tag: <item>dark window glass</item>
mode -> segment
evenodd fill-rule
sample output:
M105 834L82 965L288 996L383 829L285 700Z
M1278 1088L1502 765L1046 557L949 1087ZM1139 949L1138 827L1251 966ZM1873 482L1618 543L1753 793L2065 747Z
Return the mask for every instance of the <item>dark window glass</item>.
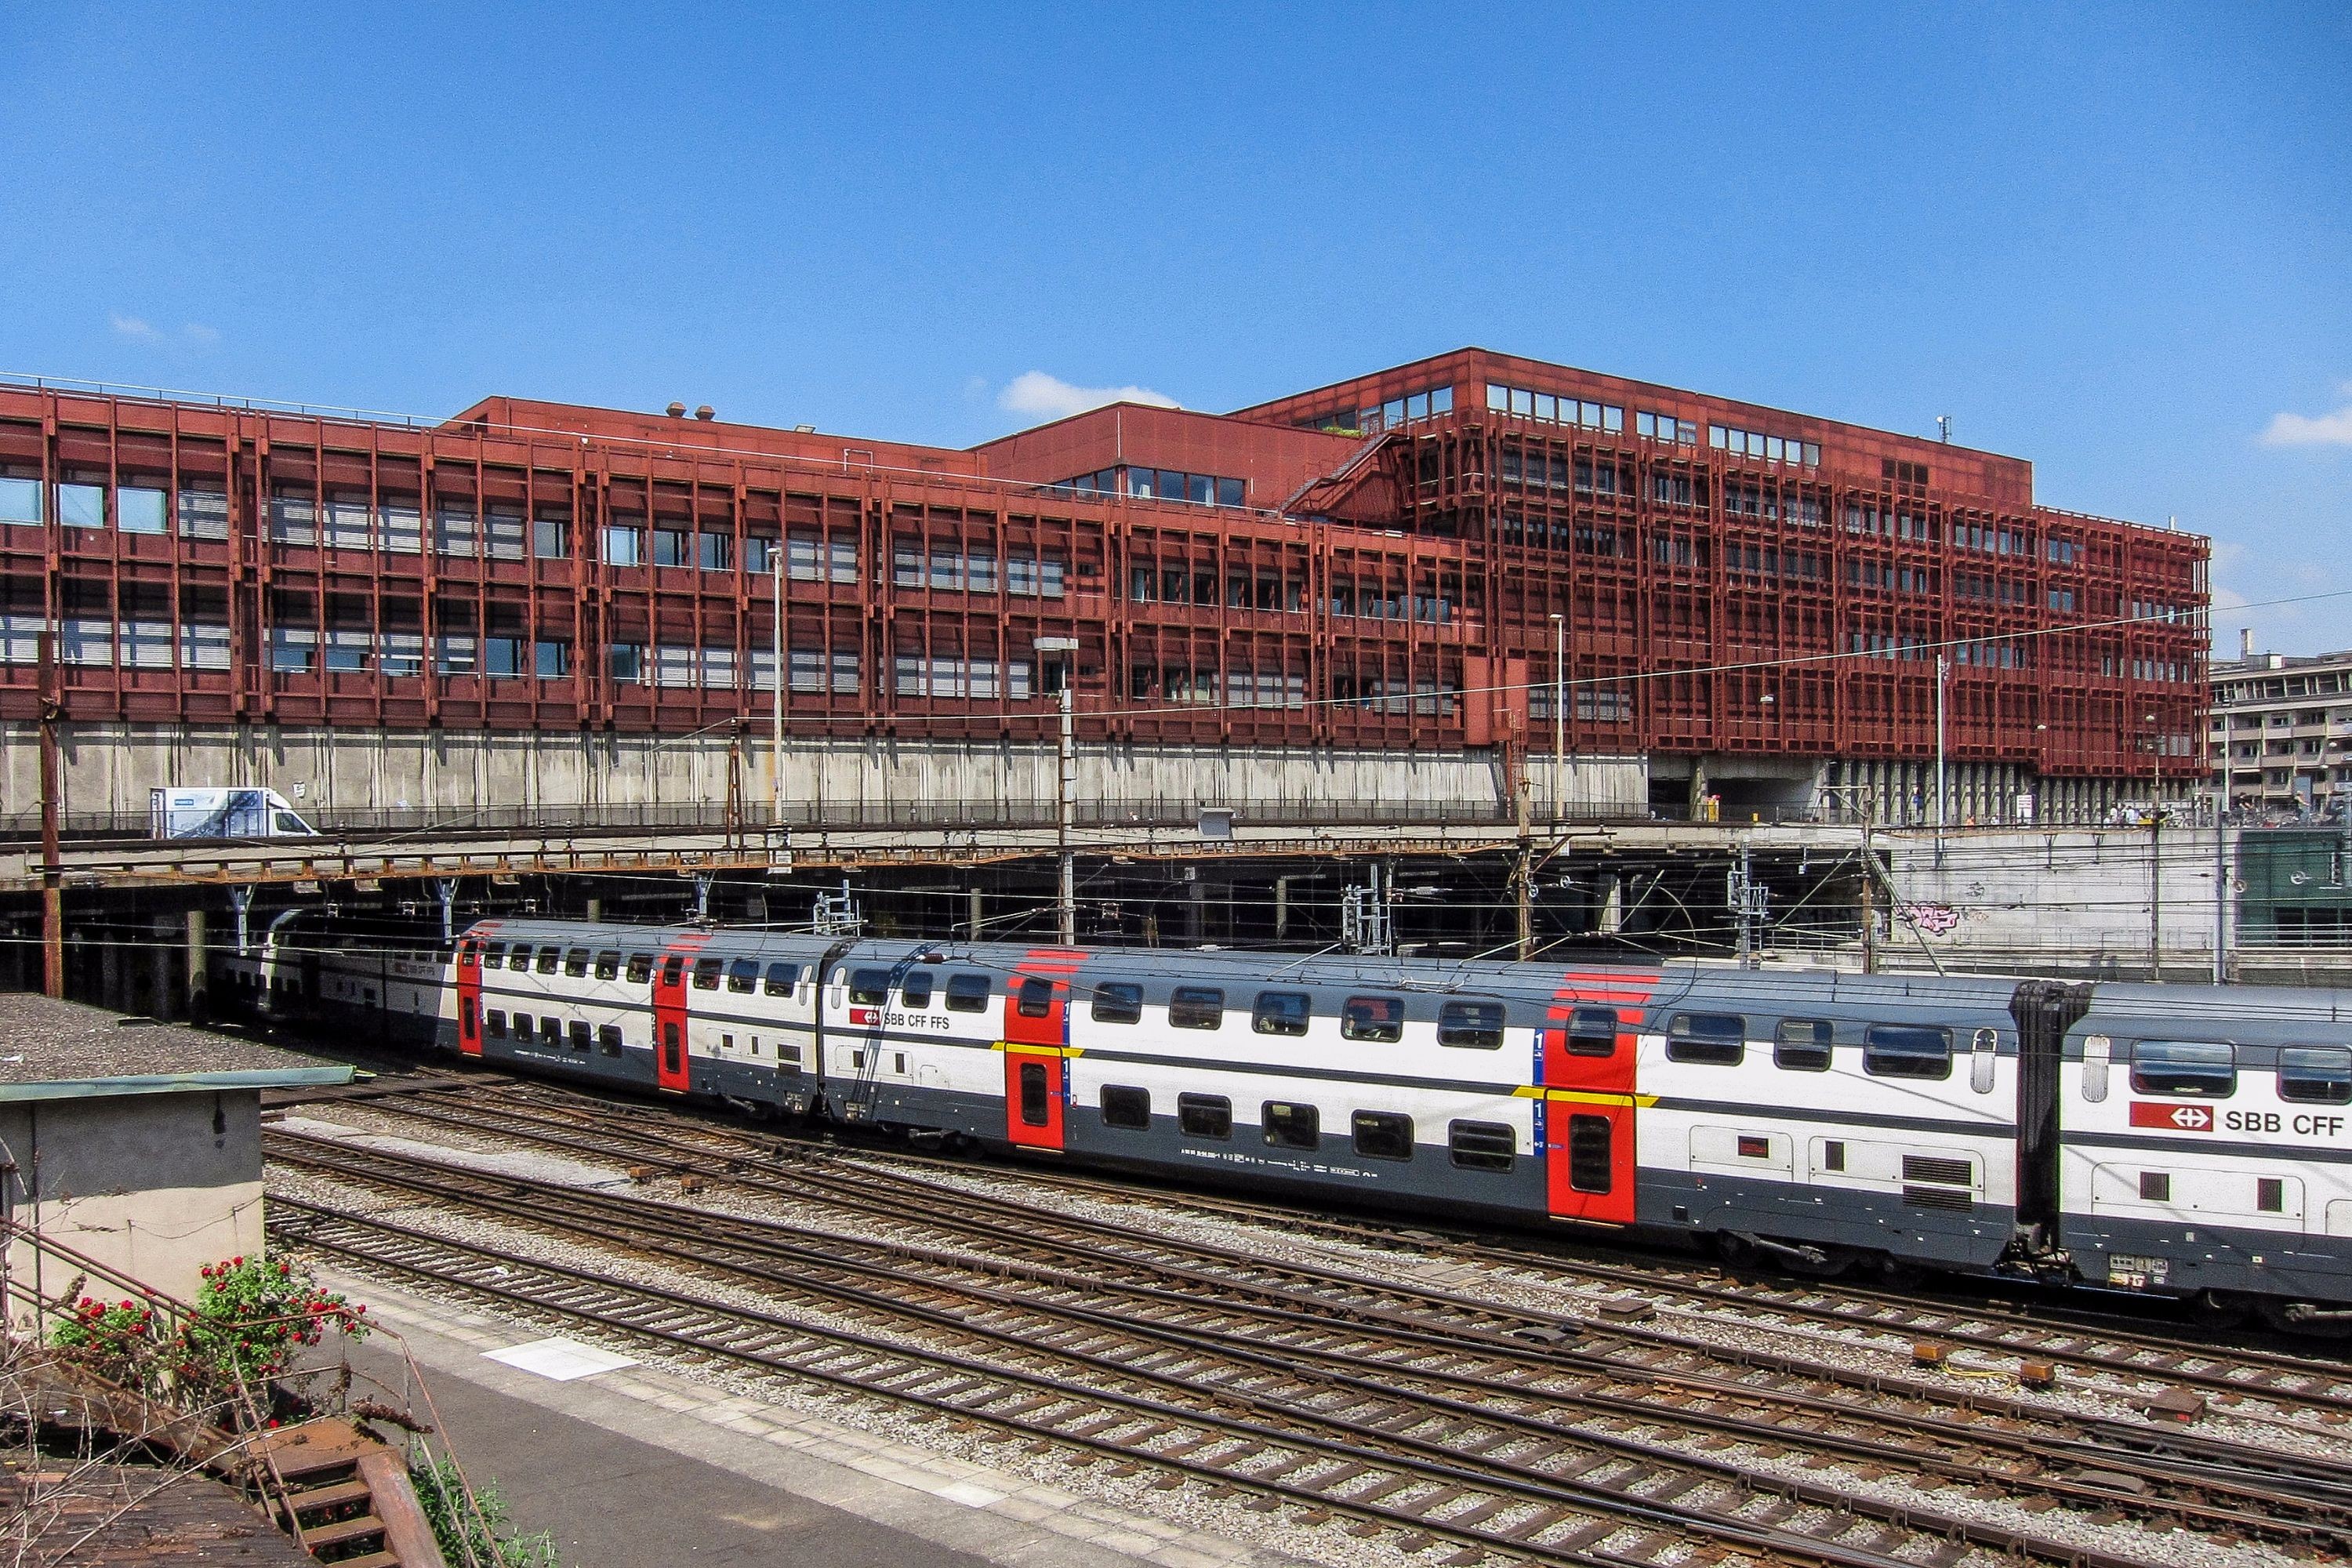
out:
M2264 1177L2257 1179L2257 1208L2259 1212L2282 1213L2284 1208L2284 1185L2283 1178Z
M751 994L755 990L759 973L759 966L756 961L749 959L738 959L730 963L727 973L727 990L732 994Z
M1179 1096L1178 1111L1180 1128L1186 1135L1222 1141L1230 1137L1232 1129L1231 1105L1228 1099L1223 1096L1186 1093Z
M954 973L949 977L946 994L948 1011L977 1013L985 1011L992 989L986 975L974 973Z
M1169 1009L1170 1026L1180 1028L1213 1030L1221 1027L1224 994L1223 989L1179 986L1172 991Z
M563 1030L561 1021L555 1017L543 1016L540 1021L540 1037L542 1044L551 1047L561 1048L563 1039Z
M1569 1055L1598 1058L1613 1057L1622 1023L1615 1009L1597 1007L1576 1007L1570 1019L1566 1047Z
M1505 1014L1501 1004L1486 1002L1448 1002L1441 1007L1437 1031L1438 1043L1443 1047L1496 1050L1502 1044Z
M1452 1164L1465 1169L1507 1172L1513 1167L1516 1152L1516 1131L1507 1124L1456 1120L1449 1124L1449 1152Z
M1131 1025L1139 1022L1141 1011L1141 987L1136 984L1107 983L1095 986L1091 1006L1091 1019L1097 1023Z
M2135 1093L2173 1096L2227 1097L2235 1090L2234 1047L2222 1042L2142 1040L2132 1050L2132 1086Z
M490 1038L506 1038L508 1034L508 1019L504 1010L491 1009L487 1012L485 1018L487 1032Z
M901 984L901 1004L906 1009L915 1011L928 1010L930 1005L934 986L934 974L927 969L908 972Z
M592 1048L593 1033L592 1026L584 1020L574 1020L569 1025L570 1046L574 1050L585 1052Z
M648 982L652 973L654 954L646 952L633 952L628 955L625 979L632 984L643 984Z
M1715 1065L1737 1065L1743 1059L1746 1026L1744 1018L1737 1015L1702 1014L1676 1014L1669 1023L1666 1054L1670 1061Z
M509 966L511 971L521 972L529 970L531 966L533 950L530 945L519 943L512 949Z
M1269 1101L1262 1105L1262 1125L1265 1142L1270 1146L1310 1150L1317 1148L1319 1142L1319 1115L1317 1107L1301 1103Z
M1765 1135L1739 1135L1737 1139L1736 1152L1738 1157L1751 1159L1769 1159L1770 1155L1770 1145L1769 1137Z
M570 977L583 977L587 976L591 957L590 951L585 948L570 949L564 960L564 973Z
M1106 1086L1100 1092L1101 1120L1106 1126L1129 1130L1147 1130L1150 1123L1150 1098L1148 1090L1137 1088Z
M848 1001L856 1005L876 1006L887 1005L890 977L887 971L880 968L858 968L851 972L848 986Z
M1845 1169L1845 1144L1843 1141L1825 1141L1822 1145L1822 1166L1824 1171L1842 1172Z
M1341 1034L1345 1040L1393 1044L1401 1039L1405 1010L1402 998L1378 995L1354 995L1347 998L1342 1009Z
M1574 1191L1590 1194L1608 1194L1612 1186L1612 1123L1606 1116L1571 1115L1569 1120L1570 1185Z
M1046 1070L1041 1063L1023 1063L1019 1068L1019 1114L1024 1124L1034 1127L1045 1126L1048 1121Z
M513 1015L512 1023L513 1037L524 1044L529 1044L532 1041L535 1031L534 1022L531 1016L519 1012Z
M2279 1051L2277 1091L2282 1100L2302 1103L2352 1104L2352 1049L2337 1047L2286 1047Z
M598 1026L597 1034L598 1043L602 1054L608 1057L620 1057L623 1053L624 1045L622 1030L617 1025L605 1024Z
M1832 1062L1832 1026L1828 1020L1802 1019L1782 1019L1776 1027L1774 1058L1776 1066L1788 1070L1824 1071Z
M1045 1018L1050 1016L1054 992L1054 982L1047 978L1032 976L1023 979L1018 989L1016 1005L1018 1016L1028 1018Z
M1307 1031L1310 1010L1309 997L1306 993L1267 991L1257 994L1253 1012L1253 1031L1262 1034L1289 1037L1303 1037Z
M1217 482L1217 504L1229 507L1236 507L1244 504L1244 486L1243 479L1229 478L1218 478Z
M715 956L698 958L694 965L692 984L695 989L718 990L724 961Z
M2167 1204L2171 1200L2169 1173L2142 1172L2138 1179L2138 1193L2141 1200Z
M662 1026L662 1042L665 1071L674 1075L681 1069L682 1055L679 1026L675 1023L665 1023Z
M1412 1119L1402 1114L1358 1110L1352 1114L1351 1126L1354 1149L1359 1157L1408 1161L1413 1154L1414 1134Z
M765 968L764 993L769 995L783 996L792 994L796 986L800 976L797 965L781 963L772 963Z
M498 968L502 966L506 948L503 942L487 942L479 950L479 962L483 968Z
M684 957L680 954L670 954L664 959L661 980L662 985L674 987L679 984L684 969Z
M1950 1031L1940 1027L1907 1026L1871 1026L1864 1034L1864 1071L1873 1076L1935 1080L1948 1079L1951 1063Z
M593 975L600 980L613 980L618 976L620 970L621 955L618 950L601 950L594 956Z
M551 945L539 949L535 969L537 973L549 974L556 973L562 961L562 952L559 947Z

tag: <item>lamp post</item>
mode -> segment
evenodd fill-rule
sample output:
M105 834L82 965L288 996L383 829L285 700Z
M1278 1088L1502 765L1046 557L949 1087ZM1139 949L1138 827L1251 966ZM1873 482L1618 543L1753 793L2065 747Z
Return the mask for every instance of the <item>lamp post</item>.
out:
M783 763L785 689L787 677L784 630L785 552L782 537L775 541L772 561L773 590L772 637L773 668L772 741L772 831L782 826L782 773Z
M1949 659L1939 654L1937 660L1936 717L1936 784L1934 822L1940 848L1940 839L1947 822L1947 740L1946 691L1949 668Z
M1057 929L1059 942L1065 946L1075 945L1075 888L1072 823L1075 786L1074 726L1074 658L1063 665L1059 693L1059 760L1057 798L1057 838L1059 857ZM1034 645L1039 654L1057 653L1074 657L1079 646L1076 638L1068 637L1040 637Z
M1555 824L1562 819L1561 784L1564 762L1565 679L1565 615L1556 612L1549 616L1555 633L1555 668L1554 691L1555 744L1552 765L1552 814Z
M2149 870L2150 907L2149 918L2150 981L2161 980L2161 864L2160 832L2162 816L2160 797L2161 739L2156 729L2159 717L2154 713L2144 715L2151 753L2152 795L2148 811L2150 839Z

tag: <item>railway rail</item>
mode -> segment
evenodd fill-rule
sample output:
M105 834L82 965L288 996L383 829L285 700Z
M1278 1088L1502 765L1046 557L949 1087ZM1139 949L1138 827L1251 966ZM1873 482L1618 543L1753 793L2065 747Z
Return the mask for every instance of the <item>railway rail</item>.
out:
M1086 1272L919 1246L856 1242L832 1232L513 1177L274 1131L273 1154L323 1173L657 1258L677 1269L755 1283L765 1293L890 1329L869 1344L907 1350L907 1329L951 1341L949 1359L1033 1374L1045 1355L1064 1393L1083 1402L1106 1390L1204 1416L1238 1405L1252 1425L1231 1453L1210 1433L1171 1441L1228 1482L1255 1487L1268 1472L1243 1469L1279 1440L1276 1495L1463 1542L1465 1563L1490 1547L1547 1561L1655 1562L1644 1542L1593 1554L1617 1531L1671 1527L1727 1549L1826 1563L1954 1561L1950 1544L2072 1563L2131 1563L2057 1531L2001 1528L1920 1499L1890 1502L1772 1461L1916 1471L1930 1487L2031 1499L2025 1505L2157 1521L2213 1538L2343 1544L2352 1522L2352 1474L2248 1460L2235 1475L2214 1464L2124 1456L2051 1416L1929 1415L1806 1397L1740 1382L1684 1377L1664 1384L1581 1346L1530 1345L1517 1334L1551 1325L1441 1296L1340 1304L1296 1286L1245 1289L1241 1300L1205 1300L1194 1290L1106 1279L1093 1256ZM297 1203L294 1235L366 1262L427 1241L404 1228L396 1244L353 1242L361 1216ZM1145 1436L1124 1438L1134 1458L1160 1462L1168 1411L1154 1408ZM1034 1391L953 1404L987 1420L1044 1395ZM1020 1429L1092 1426L1032 1404L1016 1411ZM468 1269L450 1264L432 1277L463 1287ZM562 1289L525 1294L541 1306L569 1300ZM1706 1433L1696 1452L1666 1435ZM1923 1558L1918 1537L1942 1543Z

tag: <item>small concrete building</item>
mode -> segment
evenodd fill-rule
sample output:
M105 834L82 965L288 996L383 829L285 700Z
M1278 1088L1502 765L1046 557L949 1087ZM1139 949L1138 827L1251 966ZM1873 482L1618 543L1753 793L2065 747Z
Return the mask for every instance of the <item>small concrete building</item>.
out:
M264 1247L259 1096L265 1089L347 1082L352 1068L229 1037L28 994L0 994L0 1215L171 1296L193 1300L203 1265ZM5 1262L9 1323L28 1325L37 1315L32 1298L53 1299L68 1288L79 1269L9 1229Z

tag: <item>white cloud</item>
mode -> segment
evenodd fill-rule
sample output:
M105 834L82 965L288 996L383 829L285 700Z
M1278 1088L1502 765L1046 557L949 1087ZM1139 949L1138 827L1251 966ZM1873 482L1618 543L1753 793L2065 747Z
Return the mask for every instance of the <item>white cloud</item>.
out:
M1033 370L1018 375L1003 389L997 399L999 407L1008 412L1046 419L1058 419L1112 403L1126 402L1171 408L1180 406L1175 400L1157 391L1136 385L1110 387L1079 387L1045 373Z
M221 334L217 329L205 324L191 322L183 326L182 334L190 343L199 346L211 346L220 342Z
M207 349L221 341L220 328L205 326L202 321L190 321L175 332L164 332L152 322L138 316L127 316L119 310L108 312L106 320L114 329L116 336L127 338L135 343L174 343L190 348Z
M2262 444L2272 447L2322 446L2352 446L2352 401L2334 412L2311 417L2290 412L2277 413L2261 437ZM2347 396L2352 396L2352 383L2345 384L2339 390Z
M120 335L136 342L160 342L163 335L145 320L112 312L109 317L112 328Z

